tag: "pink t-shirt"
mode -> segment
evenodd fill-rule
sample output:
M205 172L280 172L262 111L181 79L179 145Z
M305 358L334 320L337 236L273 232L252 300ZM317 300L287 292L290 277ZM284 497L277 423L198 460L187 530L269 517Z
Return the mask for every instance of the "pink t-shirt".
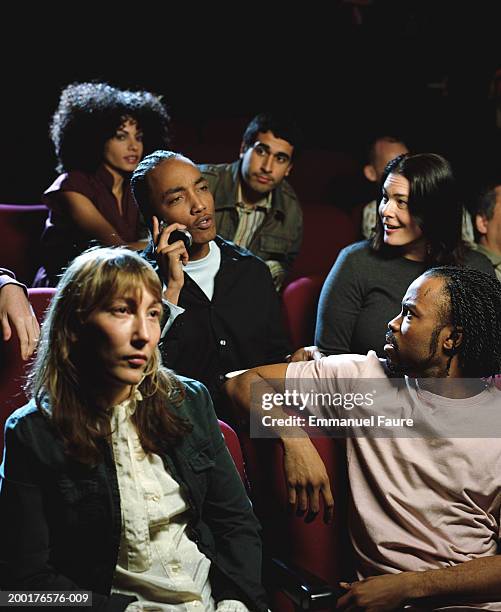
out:
M501 488L501 438L393 437L389 438L369 436L347 438L347 455L350 490L350 534L357 561L359 578L389 573L434 569L458 564L478 557L496 554L500 532ZM322 384L322 390L331 393L357 391L356 378L380 379L378 389L387 384L388 397L393 393L391 382L386 376L382 360L372 350L366 355L335 355L316 361L290 363L286 376L286 389L306 393L311 387L312 378ZM406 416L415 414L418 409L429 413L432 426L443 432L440 428L449 419L467 418L482 419L482 415L501 406L501 391L493 385L480 393L467 399L451 399L422 390L415 381L407 380L406 404L402 406L402 393L400 397L400 411ZM481 609L501 610L501 602L443 609ZM374 407L365 409L367 415L378 410Z

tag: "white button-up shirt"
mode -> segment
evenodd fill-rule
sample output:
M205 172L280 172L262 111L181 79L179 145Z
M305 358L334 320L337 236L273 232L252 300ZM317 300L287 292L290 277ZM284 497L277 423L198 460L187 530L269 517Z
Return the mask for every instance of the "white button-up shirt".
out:
M112 447L116 468L121 501L122 529L119 556L113 583L113 592L137 596L139 602L128 605L127 611L140 610L158 610L164 612L186 612L194 610L215 611L216 607L212 597L209 579L210 561L186 535L188 506L181 493L179 485L166 470L162 460L157 454L143 452L132 417L137 402L143 398L137 388L131 397L114 407L111 419L112 435ZM240 601L227 600L219 602L217 612L247 612L247 607Z

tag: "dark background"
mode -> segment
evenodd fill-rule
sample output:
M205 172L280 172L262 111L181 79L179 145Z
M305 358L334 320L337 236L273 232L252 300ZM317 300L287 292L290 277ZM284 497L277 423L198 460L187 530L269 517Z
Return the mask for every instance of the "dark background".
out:
M479 180L499 167L499 135L495 128L493 102L489 98L489 85L496 68L501 66L498 1L472 3L398 0L360 0L356 3L336 1L320 5L310 3L269 5L237 3L202 9L195 5L186 6L184 15L174 10L175 5L147 3L114 7L114 18L105 21L99 12L80 15L76 4L67 15L61 7L52 16L47 5L40 22L37 15L4 22L4 30L15 37L1 43L2 62L2 129L0 202L35 203L55 176L55 161L47 128L62 88L71 81L105 80L119 87L150 90L163 95L173 120L173 148L183 151L187 129L197 138L212 121L223 118L250 119L254 114L269 107L294 112L303 128L307 146L343 152L357 160L363 158L365 144L370 135L381 130L401 133L415 150L440 152L451 159L466 192L474 190ZM234 141L234 159L240 143Z

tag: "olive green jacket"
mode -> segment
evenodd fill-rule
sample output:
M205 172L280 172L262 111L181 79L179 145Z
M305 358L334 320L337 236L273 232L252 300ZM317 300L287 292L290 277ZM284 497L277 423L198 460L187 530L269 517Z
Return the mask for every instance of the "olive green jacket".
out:
M272 207L263 224L259 227L247 248L254 254L265 261L274 260L280 262L284 269L288 270L298 253L301 245L303 222L301 206L292 187L284 180L272 193ZM203 164L199 166L202 173L209 183L209 187L215 199L216 221L217 233L227 240L233 240L238 224L238 212L236 207L238 186L240 174L240 160L230 164Z

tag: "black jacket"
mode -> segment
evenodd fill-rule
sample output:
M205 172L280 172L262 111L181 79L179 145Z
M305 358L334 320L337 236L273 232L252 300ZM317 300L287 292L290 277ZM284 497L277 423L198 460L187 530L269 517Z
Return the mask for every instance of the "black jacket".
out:
M6 424L5 458L0 470L0 587L21 590L89 590L93 592L93 610L123 610L135 598L109 593L117 561L121 529L120 497L116 472L110 447L103 446L105 460L95 467L88 467L67 458L60 439L54 432L48 419L31 402L12 414ZM165 448L161 456L171 475L179 482L191 509L188 534L212 562L210 578L214 599L241 599L251 610L267 610L264 592L261 586L261 544L258 524L240 478L225 444L206 389L196 381L182 379L186 389L186 398L176 410L193 424L193 431L175 448Z
M229 417L222 408L223 399L220 389L227 372L268 364L282 362L289 351L289 346L283 327L280 304L269 270L265 263L245 249L239 247L216 236L216 243L221 251L221 264L215 279L213 299L209 299L196 283L186 273L178 304L186 310L178 316L160 344L164 364L178 373L201 381L207 386L213 398L218 416L224 419ZM157 270L151 251L146 251L145 255Z

